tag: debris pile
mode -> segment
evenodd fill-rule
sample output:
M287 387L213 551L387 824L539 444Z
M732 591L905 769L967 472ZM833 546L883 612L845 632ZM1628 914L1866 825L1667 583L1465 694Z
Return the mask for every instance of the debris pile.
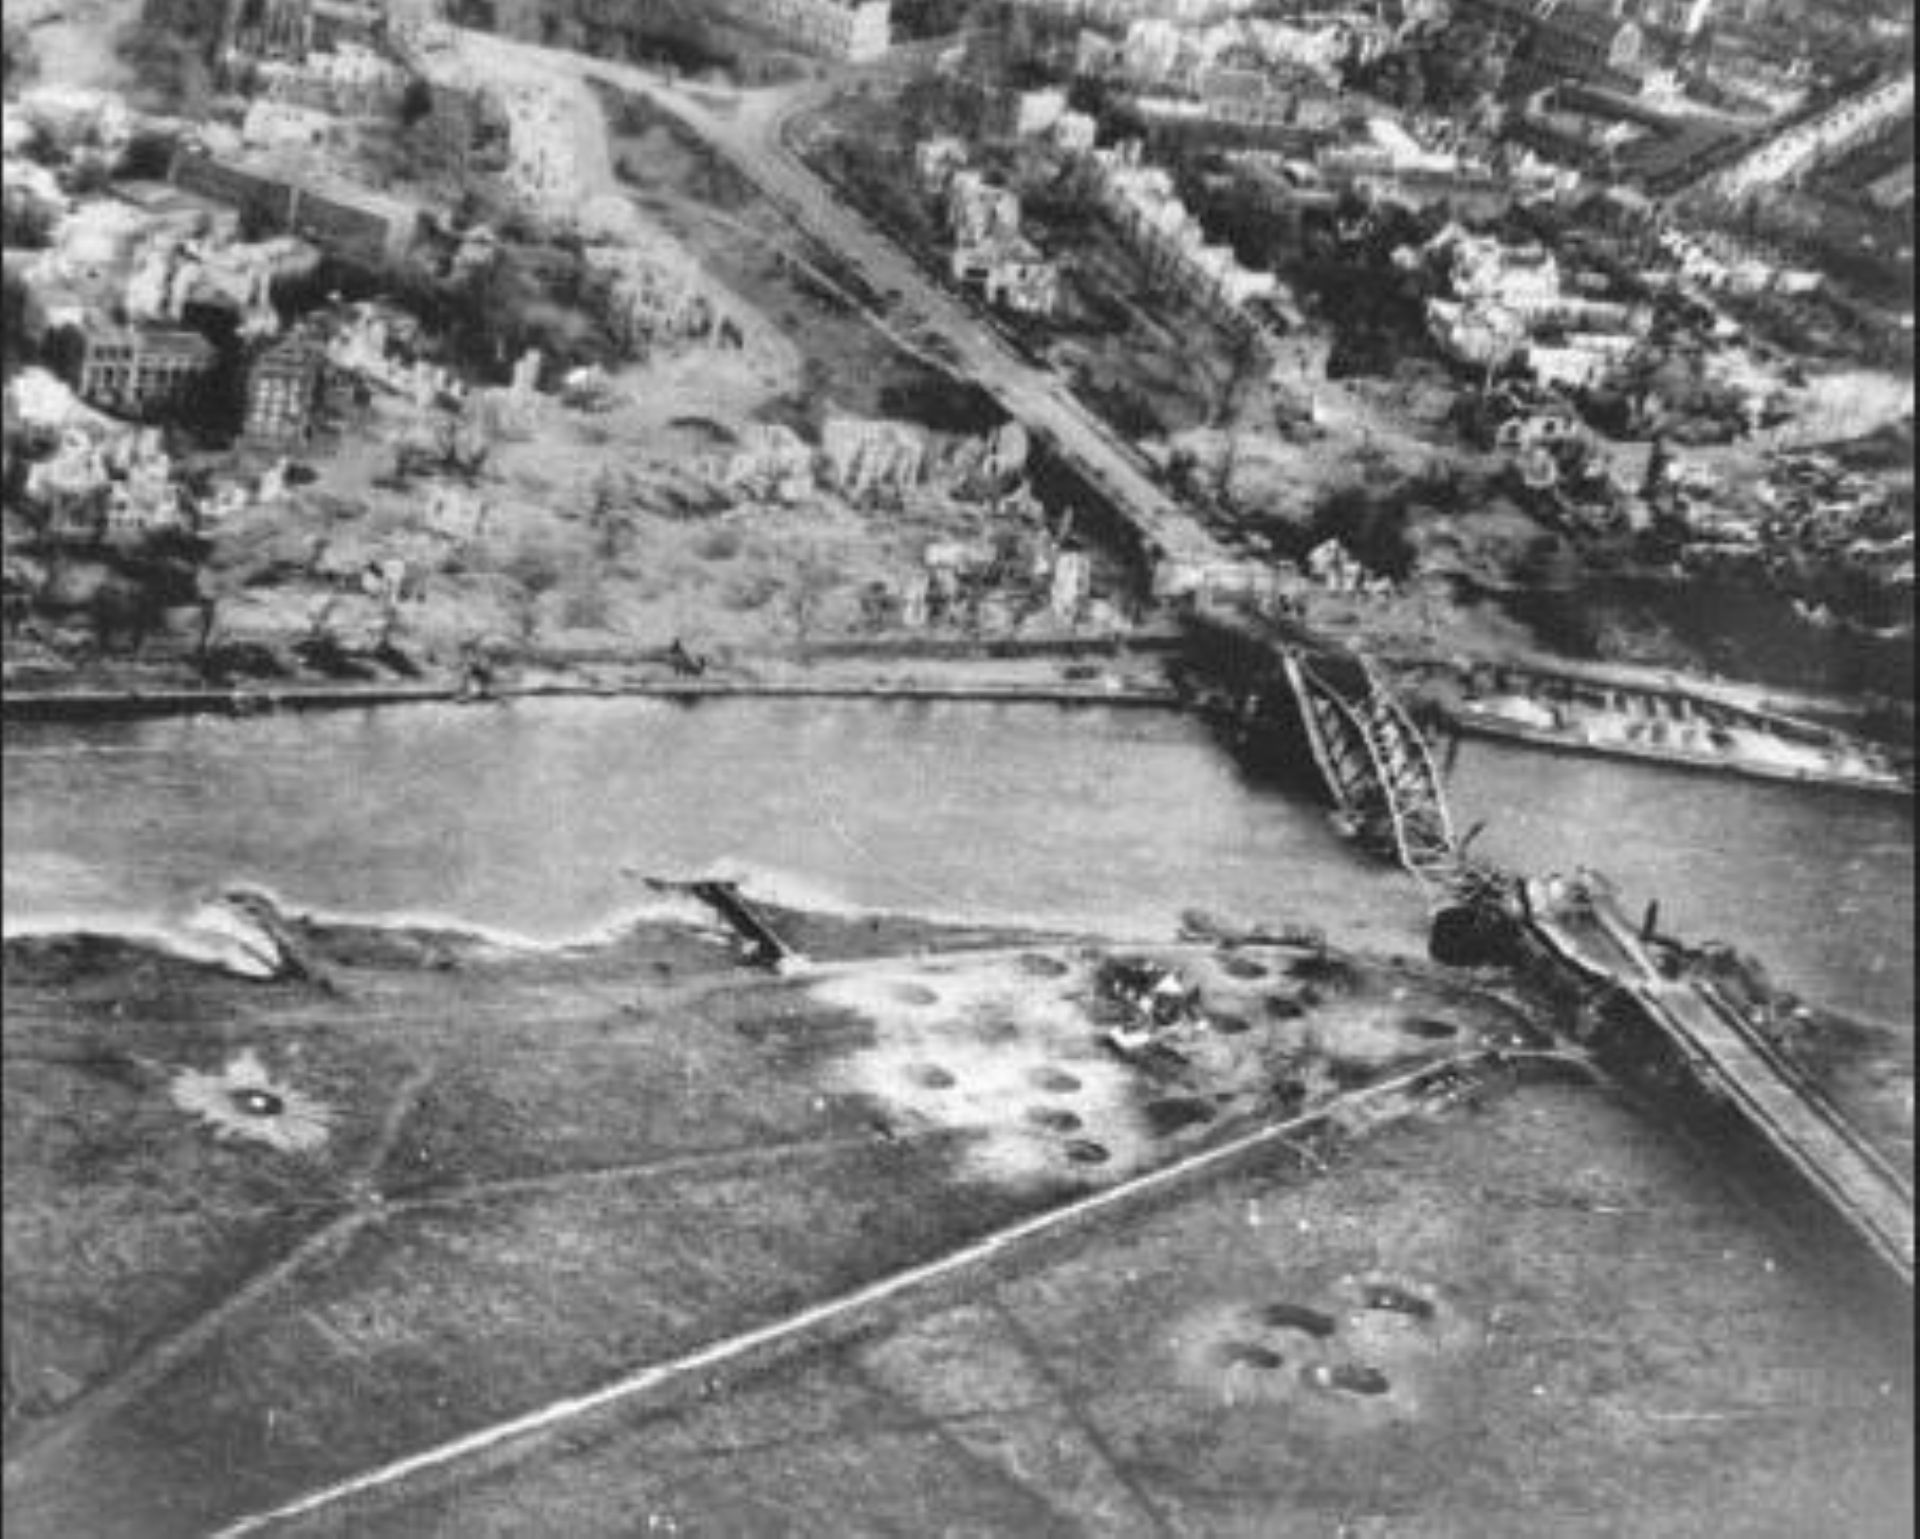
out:
M1174 1044L1187 1032L1206 1024L1200 1009L1200 988L1172 967L1146 960L1113 956L1103 964L1095 978L1097 997L1118 1020L1103 1033L1102 1040L1124 1057L1133 1058L1153 1051L1181 1056Z
M815 492L814 451L793 429L778 423L750 425L744 432L742 445L726 462L719 479L728 490L763 500L793 505Z
M189 504L175 477L175 464L164 448L159 430L151 428L100 434L75 424L64 429L52 454L29 465L23 487L24 502L41 516L44 536L52 542L92 544L106 538L140 538L156 533L187 528L192 521Z
M703 342L716 347L740 348L744 334L722 290L710 280L688 252L662 238L639 244L597 244L586 247L583 254L589 279L588 298L619 342L631 353L641 357L654 348L687 342Z
M1911 601L1914 568L1911 501L1877 476L1846 468L1834 456L1819 451L1771 455L1761 478L1736 485L1676 456L1664 456L1648 495L1656 508L1685 532L1678 555L1687 572L1715 575L1753 574L1791 595L1803 618L1818 626L1839 625L1835 604L1852 613L1883 615L1897 623Z
M423 340L417 321L389 306L357 303L340 314L328 332L325 345L328 364L340 373L356 377L409 400L423 410L444 400L459 402L465 394L464 385L450 369L417 354Z
M920 481L928 459L929 446L926 433L906 423L863 419L837 414L828 417L822 428L822 455L829 484L841 494L860 502L887 495L897 500Z

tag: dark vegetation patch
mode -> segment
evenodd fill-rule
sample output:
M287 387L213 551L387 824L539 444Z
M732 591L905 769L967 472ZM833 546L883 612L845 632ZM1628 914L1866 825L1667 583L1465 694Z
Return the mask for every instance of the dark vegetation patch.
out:
M1360 971L1352 962L1328 952L1316 952L1304 955L1290 962L1286 969L1289 976L1325 987L1337 989L1355 989L1361 981Z
M1169 1097L1154 1100L1146 1104L1144 1112L1154 1137L1166 1137L1213 1120L1214 1111L1205 1101L1183 1097Z

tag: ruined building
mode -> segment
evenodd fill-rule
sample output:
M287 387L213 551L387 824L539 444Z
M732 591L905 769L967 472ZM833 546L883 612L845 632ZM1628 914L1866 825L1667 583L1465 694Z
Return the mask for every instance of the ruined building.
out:
M77 393L91 404L127 417L146 419L166 415L186 405L217 363L214 347L196 332L169 328L128 328L94 319L81 329L73 379Z
M1227 245L1209 243L1204 228L1177 195L1170 172L1142 162L1140 141L1132 139L1112 149L1095 149L1089 158L1096 200L1158 276L1173 282L1189 298L1212 309L1224 319L1253 324L1259 330L1269 324L1260 301L1271 302L1280 287L1274 273L1244 268Z
M588 294L602 318L629 351L642 354L651 347L691 341L740 346L744 337L740 326L728 313L723 294L685 250L660 237L642 247L605 245L587 247L584 254L591 282Z
M211 242L184 241L163 234L147 244L138 254L123 290L123 304L129 320L171 323L182 320L190 305L222 310L232 315L241 337L274 336L281 324L270 298L274 279L311 273L319 262L319 252L301 241L285 237L261 243L218 245Z
M948 173L943 186L948 221L956 243L949 262L955 283L980 290L989 303L1023 314L1050 315L1058 302L1060 282L1058 269L1021 233L1019 198L1012 190L992 183L978 170L961 166ZM923 145L922 168L929 185L952 160L935 140Z
M185 149L173 160L169 179L179 187L237 208L244 218L271 232L297 235L337 257L375 268L401 260L413 247L423 228L419 206L370 188L264 161L220 157Z
M267 100L352 117L373 117L397 112L406 84L406 73L397 64L368 48L349 44L333 50L312 53L301 59L276 59L264 61L258 66L259 91Z
M1593 0L1568 0L1567 4L1541 5L1535 0L1466 0L1455 9L1455 20L1478 22L1512 41L1512 55L1503 84L1517 94L1570 80L1636 92L1647 64L1649 27L1627 12L1644 7Z
M343 43L367 45L377 42L385 31L385 12L380 0L225 0L217 58L225 63L237 58L302 60L313 50L331 48Z
M243 438L254 445L291 446L305 442L310 433L325 374L326 356L319 346L303 338L289 337L259 355L248 370Z
M740 449L726 462L719 477L728 490L784 503L798 502L814 491L814 450L785 424L751 424L743 436Z
M101 437L79 426L64 431L55 454L31 467L24 489L25 498L43 514L45 537L52 542L92 544L103 538L134 539L187 526L188 512L158 429L148 428Z
M925 434L905 423L833 415L827 418L822 429L822 452L831 486L849 497L864 498L878 493L903 494L920 480L929 450Z
M1048 605L1057 620L1070 624L1078 619L1092 594L1092 569L1090 560L1084 553L1069 551L1061 553L1053 564Z

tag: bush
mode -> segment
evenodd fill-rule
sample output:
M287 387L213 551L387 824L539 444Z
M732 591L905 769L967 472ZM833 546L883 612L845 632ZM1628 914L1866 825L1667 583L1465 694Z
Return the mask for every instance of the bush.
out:
M754 577L729 585L722 599L728 608L741 613L763 609L780 591L780 583L770 575L763 573Z
M62 178L66 191L77 198L98 196L110 191L113 177L107 165L96 155L89 156L71 163Z
M0 83L9 97L32 81L38 73L39 63L32 41L25 27L16 21L7 20L0 35L0 46L4 52L4 73Z
M141 180L164 180L168 174L177 144L176 136L168 133L143 129L132 135L121 157L118 172L122 177Z
M5 246L11 249L46 249L51 242L53 219L48 209L26 197L7 197L0 209L0 219L3 223Z
M403 91L399 106L400 119L403 126L410 128L434 112L435 100L432 85L425 77L413 76L408 81Z
M239 678L277 679L286 677L286 669L270 648L256 643L230 640L216 643L208 648L201 663L201 673L211 681L219 682Z
M1326 539L1335 537L1368 571L1399 581L1411 571L1415 553L1407 537L1408 507L1397 497L1390 501L1355 487L1344 487L1331 492L1315 511L1308 538L1309 549Z
M610 611L604 588L597 580L590 577L568 588L562 599L560 617L562 628L572 630L600 630L607 627Z
M17 272L9 270L0 281L0 378L10 379L23 368L28 367L39 361L37 353L27 339L25 323L28 305L28 296L24 281Z
M557 552L544 541L528 540L517 547L503 565L503 572L529 594L536 597L557 587L564 576L561 561Z
M193 30L176 30L152 14L156 8L152 6L121 43L119 51L140 82L141 93L150 103L172 114L196 120L204 119L210 111L213 83L203 50L204 42L195 43ZM204 36L209 41L217 24L217 13Z

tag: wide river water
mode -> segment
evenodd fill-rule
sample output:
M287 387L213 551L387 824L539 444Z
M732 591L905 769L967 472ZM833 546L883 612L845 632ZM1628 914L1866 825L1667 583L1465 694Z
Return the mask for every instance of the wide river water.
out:
M1057 707L748 701L540 700L488 707L430 706L233 720L179 718L70 726L8 724L4 739L4 918L8 930L167 923L229 881L264 884L301 908L374 917L443 917L553 942L582 936L647 903L643 877L734 870L772 898L976 920L1013 920L1142 936L1170 933L1183 909L1321 925L1338 942L1387 950L1420 948L1424 908L1408 879L1361 859L1335 836L1320 806L1246 775L1202 724L1170 713ZM1722 938L1758 953L1781 980L1822 1003L1903 1026L1912 1019L1912 809L1906 804L1468 743L1453 772L1457 822L1487 821L1480 847L1521 870L1604 868L1635 904L1658 896L1667 928L1694 939Z

